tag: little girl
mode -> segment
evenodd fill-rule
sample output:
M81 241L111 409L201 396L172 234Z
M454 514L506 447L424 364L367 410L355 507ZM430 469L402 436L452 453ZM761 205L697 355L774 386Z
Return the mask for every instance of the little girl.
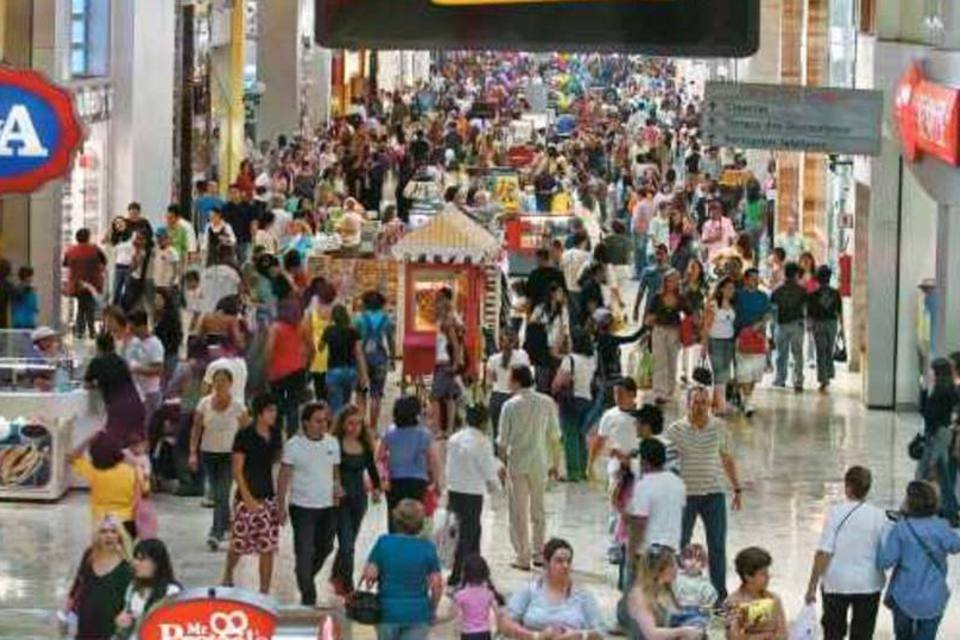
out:
M701 544L688 544L682 551L680 557L681 567L673 586L674 594L678 604L685 609L693 609L706 610L711 608L716 604L717 594L715 589L704 572L708 563L707 552Z
M480 555L470 555L464 561L462 586L452 598L460 614L460 640L491 640L490 617L491 612L495 614L498 607L504 605L504 599L492 584L488 565Z

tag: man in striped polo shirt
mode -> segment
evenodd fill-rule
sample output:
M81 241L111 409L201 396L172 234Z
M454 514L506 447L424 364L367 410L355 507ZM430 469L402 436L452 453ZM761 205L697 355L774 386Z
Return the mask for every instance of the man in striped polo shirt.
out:
M688 415L667 428L666 435L676 448L680 457L681 477L686 485L687 500L683 515L681 548L690 543L694 526L698 516L703 520L709 556L710 579L718 594L718 604L726 599L726 548L727 520L726 493L722 475L727 475L734 492L732 506L735 511L741 509L741 490L730 438L724 423L710 414L711 396L710 386L698 381L688 393ZM697 381L702 374L695 373L693 377Z

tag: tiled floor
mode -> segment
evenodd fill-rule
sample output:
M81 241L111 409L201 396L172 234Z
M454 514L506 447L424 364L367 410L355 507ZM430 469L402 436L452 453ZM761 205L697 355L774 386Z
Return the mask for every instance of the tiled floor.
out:
M782 597L791 616L800 608L813 552L828 504L842 494L842 471L852 463L866 464L875 472L874 501L894 508L914 470L904 450L918 423L916 416L866 411L852 390L856 381L846 380L847 389L825 398L810 390L801 395L766 388L758 394L759 410L752 422L732 422L745 490L743 512L730 514L729 555L752 543L766 547L774 554L773 587ZM75 492L53 505L0 503L0 638L47 638L53 636L52 614L62 601L77 560L89 538L90 525L86 494ZM610 613L616 597L612 585L615 572L604 560L606 500L596 486L558 484L548 495L548 534L568 538L575 546L577 579L592 588ZM200 507L197 500L158 496L161 536L171 546L179 580L193 586L216 583L224 556L206 551L203 538L212 512ZM508 592L526 578L507 567L512 557L506 534L505 498L494 495L484 513L483 552L492 565L496 582ZM289 528L284 531L275 580L275 595L282 604L296 602ZM384 507L376 504L367 516L358 548L361 556L384 527ZM941 631L942 638L960 638L960 607L952 604ZM239 571L239 585L255 585L255 568L251 561ZM878 638L891 638L889 613L881 611ZM960 584L960 561L952 559L950 582L955 591ZM436 638L454 638L451 629L437 629Z

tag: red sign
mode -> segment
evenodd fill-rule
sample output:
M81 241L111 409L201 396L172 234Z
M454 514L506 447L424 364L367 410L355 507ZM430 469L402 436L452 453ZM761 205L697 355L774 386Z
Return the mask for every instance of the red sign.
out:
M509 166L516 168L521 168L530 165L534 160L536 156L535 150L528 146L523 145L511 147L508 151L507 156L507 162Z
M82 129L74 108L72 96L68 90L52 83L42 74L33 70L0 66L0 193L31 193L48 181L61 177L69 171L73 155L82 139Z
M273 640L276 629L276 613L267 606L253 604L254 598L239 594L233 589L217 591L217 597L209 598L204 590L193 590L162 604L149 612L140 624L137 637L141 640ZM231 594L224 597L219 596L227 592Z
M896 89L893 116L898 125L905 156L911 161L916 161L922 151L931 154L954 166L960 165L960 90L933 83L925 79L920 63L913 63L904 74Z

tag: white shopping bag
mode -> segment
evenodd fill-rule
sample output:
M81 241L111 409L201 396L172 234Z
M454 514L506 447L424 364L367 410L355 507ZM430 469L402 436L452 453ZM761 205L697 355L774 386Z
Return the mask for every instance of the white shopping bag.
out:
M815 640L818 636L818 618L815 604L808 604L803 608L791 627L789 635L789 640Z

